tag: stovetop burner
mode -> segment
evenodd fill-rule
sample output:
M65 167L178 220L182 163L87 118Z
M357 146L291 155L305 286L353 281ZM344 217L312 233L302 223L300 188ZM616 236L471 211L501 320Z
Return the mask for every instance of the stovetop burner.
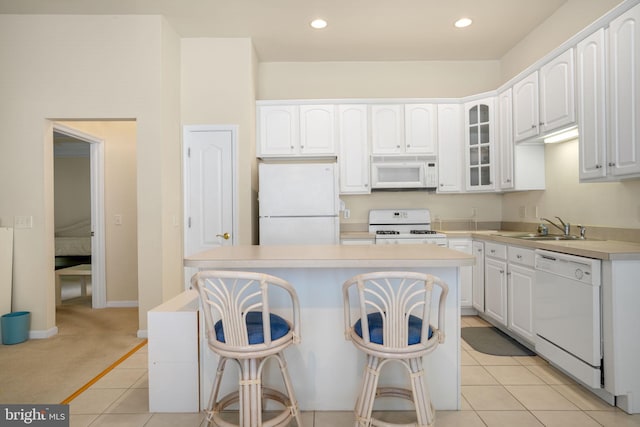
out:
M410 230L410 234L437 234L438 232L434 230Z
M380 230L376 231L376 234L383 235L396 235L400 234L400 232L396 230Z

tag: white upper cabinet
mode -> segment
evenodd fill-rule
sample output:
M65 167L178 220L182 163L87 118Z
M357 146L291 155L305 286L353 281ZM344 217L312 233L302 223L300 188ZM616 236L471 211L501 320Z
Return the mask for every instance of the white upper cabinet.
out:
M347 104L338 106L338 127L340 154L338 159L340 174L340 194L367 194L371 192L370 181L370 168L368 142L368 132L367 105Z
M496 174L497 189L504 191L523 190L545 190L545 177L544 144L515 144L512 129L512 89L510 88L498 94L497 101L497 143L498 149L496 155L499 159Z
M373 104L371 108L371 126L372 154L377 155L407 154L418 155L436 155L437 142L436 114L437 108L434 104L379 105Z
M540 133L543 134L575 124L576 120L575 109L575 83L574 50L572 47L540 68L540 124L541 128Z
M336 156L335 105L260 105L258 109L258 157L322 156Z
M538 95L539 91L538 86L538 71L534 71L533 73L513 85L513 128L515 141L521 141L538 135L539 131L539 108Z
M623 178L640 175L640 23L640 6L639 4L611 22L609 29L610 65L609 63L610 89L609 103L610 107L610 145L608 151L609 156L607 161L608 173L615 178Z
M608 28L599 29L579 43L577 47L577 79L579 142L579 176L582 181L609 181L628 178L640 177L640 95L640 4L611 21Z
M502 190L509 190L514 188L514 178L513 167L514 159L513 148L514 144L512 122L512 89L510 88L498 94L497 101L498 102L497 109L497 140L499 147L499 171L498 188Z
M403 109L403 105L372 105L371 110L372 154L400 154L404 153L404 130Z
M437 151L437 107L433 104L406 104L404 107L405 131L405 149L406 153L416 154L435 155Z
M299 142L299 125L298 106L287 106L276 105L272 106L262 106L258 107L258 134L259 142L258 147L259 149L258 156L288 156L298 154L297 149Z
M494 180L495 170L495 156L494 151L496 147L494 143L495 134L494 129L494 112L495 98L487 98L482 100L465 103L465 120L466 164L466 189L470 191L485 190L491 190L495 188Z
M335 116L335 105L302 105L299 107L300 121L300 153L304 155L313 155L336 154Z
M545 134L575 124L574 63L574 49L570 48L523 79L513 85L513 114L514 138L516 142L522 141Z
M606 173L606 140L607 136L606 125L606 57L605 30L601 29L577 44L577 68L576 83L579 137L579 173L580 179L595 179L604 177Z
M464 138L463 128L464 124L463 115L463 106L460 104L439 104L437 107L437 120L438 124L437 128L438 142L438 182L437 193L454 193L461 192L463 179Z

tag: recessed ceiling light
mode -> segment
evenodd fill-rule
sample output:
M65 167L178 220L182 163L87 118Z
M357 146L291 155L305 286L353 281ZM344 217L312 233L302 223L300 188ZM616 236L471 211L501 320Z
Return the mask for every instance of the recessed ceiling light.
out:
M327 25L327 21L326 21L323 19L317 18L319 19L314 19L310 24L312 28L317 29L324 29Z
M459 28L463 28L471 25L472 24L472 20L469 18L461 18L454 23L455 27Z

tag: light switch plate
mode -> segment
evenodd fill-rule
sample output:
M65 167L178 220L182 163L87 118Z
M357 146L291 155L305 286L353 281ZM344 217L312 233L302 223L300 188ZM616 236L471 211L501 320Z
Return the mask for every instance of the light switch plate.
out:
M22 229L33 228L33 216L15 216L14 219L14 228L18 229Z

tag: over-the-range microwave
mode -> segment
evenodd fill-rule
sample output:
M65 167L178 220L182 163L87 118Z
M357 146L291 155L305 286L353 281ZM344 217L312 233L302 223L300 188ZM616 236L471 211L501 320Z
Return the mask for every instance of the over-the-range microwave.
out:
M377 157L373 156L371 160L372 189L377 190L400 189L436 189L437 185L437 167L435 159L426 159L413 157L409 158L403 157Z

